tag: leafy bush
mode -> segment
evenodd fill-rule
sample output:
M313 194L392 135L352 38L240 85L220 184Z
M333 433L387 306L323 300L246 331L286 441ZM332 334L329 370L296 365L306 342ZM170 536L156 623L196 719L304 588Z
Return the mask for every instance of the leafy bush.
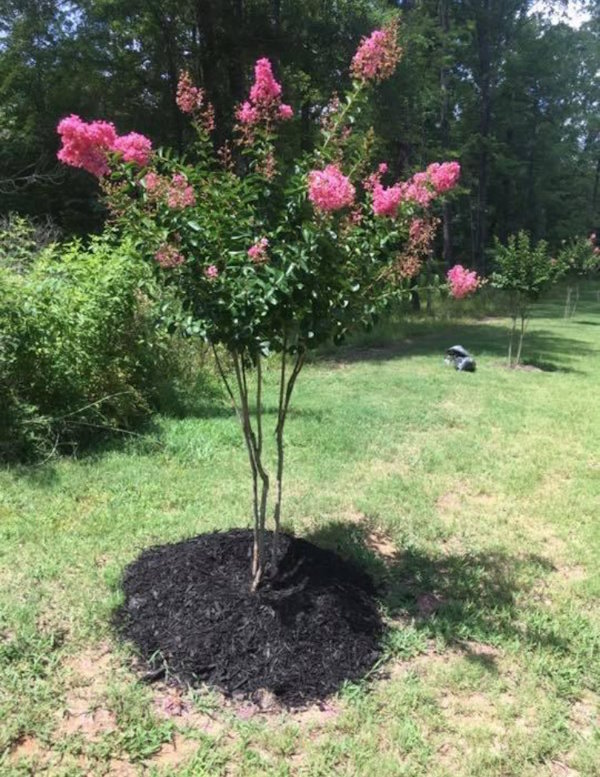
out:
M167 363L171 359L167 334L155 326L155 305L149 293L153 289L152 275L146 264L135 260L127 243L116 245L108 239L95 238L86 249L80 241L50 247L40 253L26 274L0 267L0 389L3 399L0 415L0 457L7 458L26 454L55 445L82 440L98 429L128 428L152 407L163 392L164 375L169 372Z
M50 219L42 220L34 220L14 213L10 213L0 218L0 267L8 268L20 273L27 271L33 262L36 255L44 248L58 240L60 235L59 231Z

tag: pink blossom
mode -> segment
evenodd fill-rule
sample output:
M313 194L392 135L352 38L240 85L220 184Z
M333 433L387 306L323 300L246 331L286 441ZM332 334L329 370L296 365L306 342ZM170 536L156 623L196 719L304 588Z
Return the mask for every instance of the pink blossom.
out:
M206 95L204 89L194 86L190 75L188 71L182 71L180 74L177 89L176 101L178 106L183 113L194 114L194 118L201 124L205 131L210 132L215 129L215 120L214 109L211 103L206 99Z
M263 107L268 106L279 100L282 90L281 86L275 79L273 75L271 62L266 58L260 58L255 65L255 80L250 92L250 100L252 104L258 107Z
M151 141L143 135L134 132L123 136L118 136L112 123L101 121L85 122L74 114L59 121L57 129L62 141L62 146L57 155L60 161L71 166L83 169L98 177L104 176L109 172L108 155L112 152L119 153L125 162L133 162L142 166L148 162L152 148Z
M419 242L423 236L424 232L426 228L426 222L422 219L416 218L411 221L409 232L409 236L411 241L415 243Z
M236 108L236 117L243 130L246 143L251 143L254 137L250 128L259 124L268 124L276 120L290 120L293 116L293 109L288 105L281 102L282 87L276 80L273 75L271 62L266 57L257 61L255 65L255 79L250 91L249 99Z
M330 164L323 171L314 170L309 173L308 180L308 195L315 208L325 212L336 211L352 204L355 196L355 188L350 181L339 169L336 165Z
M190 75L188 71L182 71L180 74L177 87L176 101L178 106L183 113L191 113L201 108L204 101L204 90L194 86Z
M389 168L388 169L388 164L385 162L383 162L378 165L378 171L379 175L383 175L387 173Z
M167 192L167 203L170 208L175 209L181 209L196 205L196 196L193 187L187 183L188 181L184 174L177 173L172 176L171 182Z
M380 30L376 30L367 38L363 38L353 58L351 65L351 73L354 78L360 81L380 81L390 77L393 73L401 56L401 50L397 42L397 26L393 24Z
M259 118L259 111L246 100L243 104L236 109L236 119L242 124L250 125L258 123Z
M448 271L447 276L450 286L450 292L453 297L457 299L463 298L474 292L480 284L481 280L477 275L475 271L469 271L460 264L454 266Z
M107 161L107 155L111 150L117 137L114 124L102 121L85 122L78 116L73 114L59 121L57 129L62 141L62 146L57 155L59 160L68 165L85 170L98 177L105 175L110 171Z
M282 103L279 107L278 115L280 119L284 120L288 120L293 118L294 113L292 108L290 105Z
M434 198L436 193L428 184L428 178L426 173L416 173L411 180L402 185L403 196L407 201L411 201L423 207L427 207Z
M401 278L408 279L417 276L421 269L422 263L421 259L417 256L413 254L407 254L399 256L394 269Z
M140 166L144 166L148 164L152 149L152 142L145 136L135 132L132 132L126 135L117 137L112 146L112 150L121 154L124 162L132 162Z
M168 244L163 244L155 254L155 258L158 264L164 269L172 269L179 266L184 263L185 259L175 246Z
M152 170L151 172L147 173L143 180L144 186L148 192L153 192L157 190L162 184L162 177Z
M254 263L262 263L268 260L267 249L269 245L269 242L267 238L263 237L255 243L252 247L248 249L247 253Z
M403 198L403 188L399 183L391 187L383 187L380 183L376 183L373 189L373 211L376 216L389 216L393 217L397 215L398 208Z
M456 184L460 176L461 169L459 162L453 161L452 162L436 163L431 164L427 169L428 177L436 192L440 194L452 189Z
M208 266L208 267L204 269L204 274L208 280L212 280L216 279L219 275L219 271L217 267L213 264Z

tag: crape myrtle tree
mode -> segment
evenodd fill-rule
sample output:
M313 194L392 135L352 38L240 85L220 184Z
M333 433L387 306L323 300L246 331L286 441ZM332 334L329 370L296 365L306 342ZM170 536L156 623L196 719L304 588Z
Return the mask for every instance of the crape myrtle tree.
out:
M272 561L275 572L281 517L285 426L293 391L309 350L327 341L340 342L350 330L371 325L379 312L414 288L436 232L431 205L454 187L461 171L457 162L434 163L405 181L386 182L387 163L372 161L375 134L366 125L369 93L393 73L401 55L394 21L362 41L351 63L352 85L344 99L335 96L321 111L319 140L314 149L292 160L283 156L279 140L294 117L293 108L282 101L282 89L267 58L258 60L248 99L236 108L235 139L213 151L214 112L202 89L194 85L188 73L181 73L176 103L195 128L195 141L181 158L168 151L153 151L149 139L135 133L119 137L113 125L102 121L87 123L75 115L62 120L57 129L62 137L61 160L98 175L111 212L122 234L132 240L139 255L154 263L165 282L175 288L182 305L180 324L187 334L200 336L212 346L218 370L241 424L252 475L254 530L251 586L256 590L267 569L266 528L272 480L266 466L263 391L264 359L279 353L277 417L275 427L277 459L274 487Z
M580 280L592 277L600 271L600 249L596 233L592 233L586 238L576 237L564 242L558 256L558 260L567 276L567 286L564 317L571 318L576 310L580 294Z
M494 258L495 271L491 275L492 286L505 292L508 298L509 312L512 322L508 350L507 363L508 367L517 367L521 362L523 341L532 305L564 272L562 264L555 258L550 258L547 243L542 240L534 244L529 233L521 230L517 235L511 235L505 246L496 239ZM517 341L516 355L514 352L515 337Z

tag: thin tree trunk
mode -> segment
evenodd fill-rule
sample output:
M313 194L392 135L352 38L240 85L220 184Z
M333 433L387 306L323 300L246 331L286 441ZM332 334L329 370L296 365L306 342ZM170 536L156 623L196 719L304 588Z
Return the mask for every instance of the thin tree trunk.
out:
M260 528L261 524L258 491L258 467L256 457L256 452L252 433L247 388L242 373L239 352L233 352L233 359L240 400L240 417L244 439L246 443L252 475L253 487L253 508L254 522L253 535L252 575L253 579L252 588L254 591L262 576L264 560L261 555ZM243 353L240 358L243 360Z
M274 529L273 560L275 564L277 555L280 531L283 477L284 465L284 429L290 402L297 378L304 364L305 355L304 351L298 351L295 363L286 385L285 377L286 373L286 362L285 349L287 345L287 338L285 338L280 377L280 386L278 416L278 421L276 429L277 453L277 493L274 514Z
M564 314L564 318L569 318L571 315L571 304L572 288L569 284L567 287L567 292L565 304Z
M512 325L510 337L509 341L508 354L508 366L511 367L513 366L512 361L512 353L514 337L516 329L516 315L513 315L512 320Z
M433 309L432 290L431 286L432 282L431 280L432 276L432 255L431 251L427 254L426 263L426 312L428 316L433 316Z
M519 366L521 362L522 346L524 337L525 329L525 314L521 312L521 322L519 338L517 355L516 357L515 366Z
M571 309L570 316L571 317L573 317L576 311L578 304L580 296L580 289L578 281L575 286L575 298Z

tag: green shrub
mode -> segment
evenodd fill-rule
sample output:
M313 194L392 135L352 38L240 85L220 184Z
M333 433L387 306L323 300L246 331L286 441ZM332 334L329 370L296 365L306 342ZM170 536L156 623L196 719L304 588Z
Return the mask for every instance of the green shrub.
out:
M12 213L0 217L0 268L11 269L19 273L25 272L29 269L38 253L44 248L56 242L59 237L59 231L50 219L42 220L35 220Z
M106 238L94 238L87 248L78 240L61 246L54 245L40 252L26 274L0 266L0 389L2 396L0 415L0 456L5 459L80 441L101 430L128 429L167 396L166 384L175 371L179 350L170 348L169 336L155 325L155 304L152 300L153 282L151 268L139 260L127 244L116 245Z

